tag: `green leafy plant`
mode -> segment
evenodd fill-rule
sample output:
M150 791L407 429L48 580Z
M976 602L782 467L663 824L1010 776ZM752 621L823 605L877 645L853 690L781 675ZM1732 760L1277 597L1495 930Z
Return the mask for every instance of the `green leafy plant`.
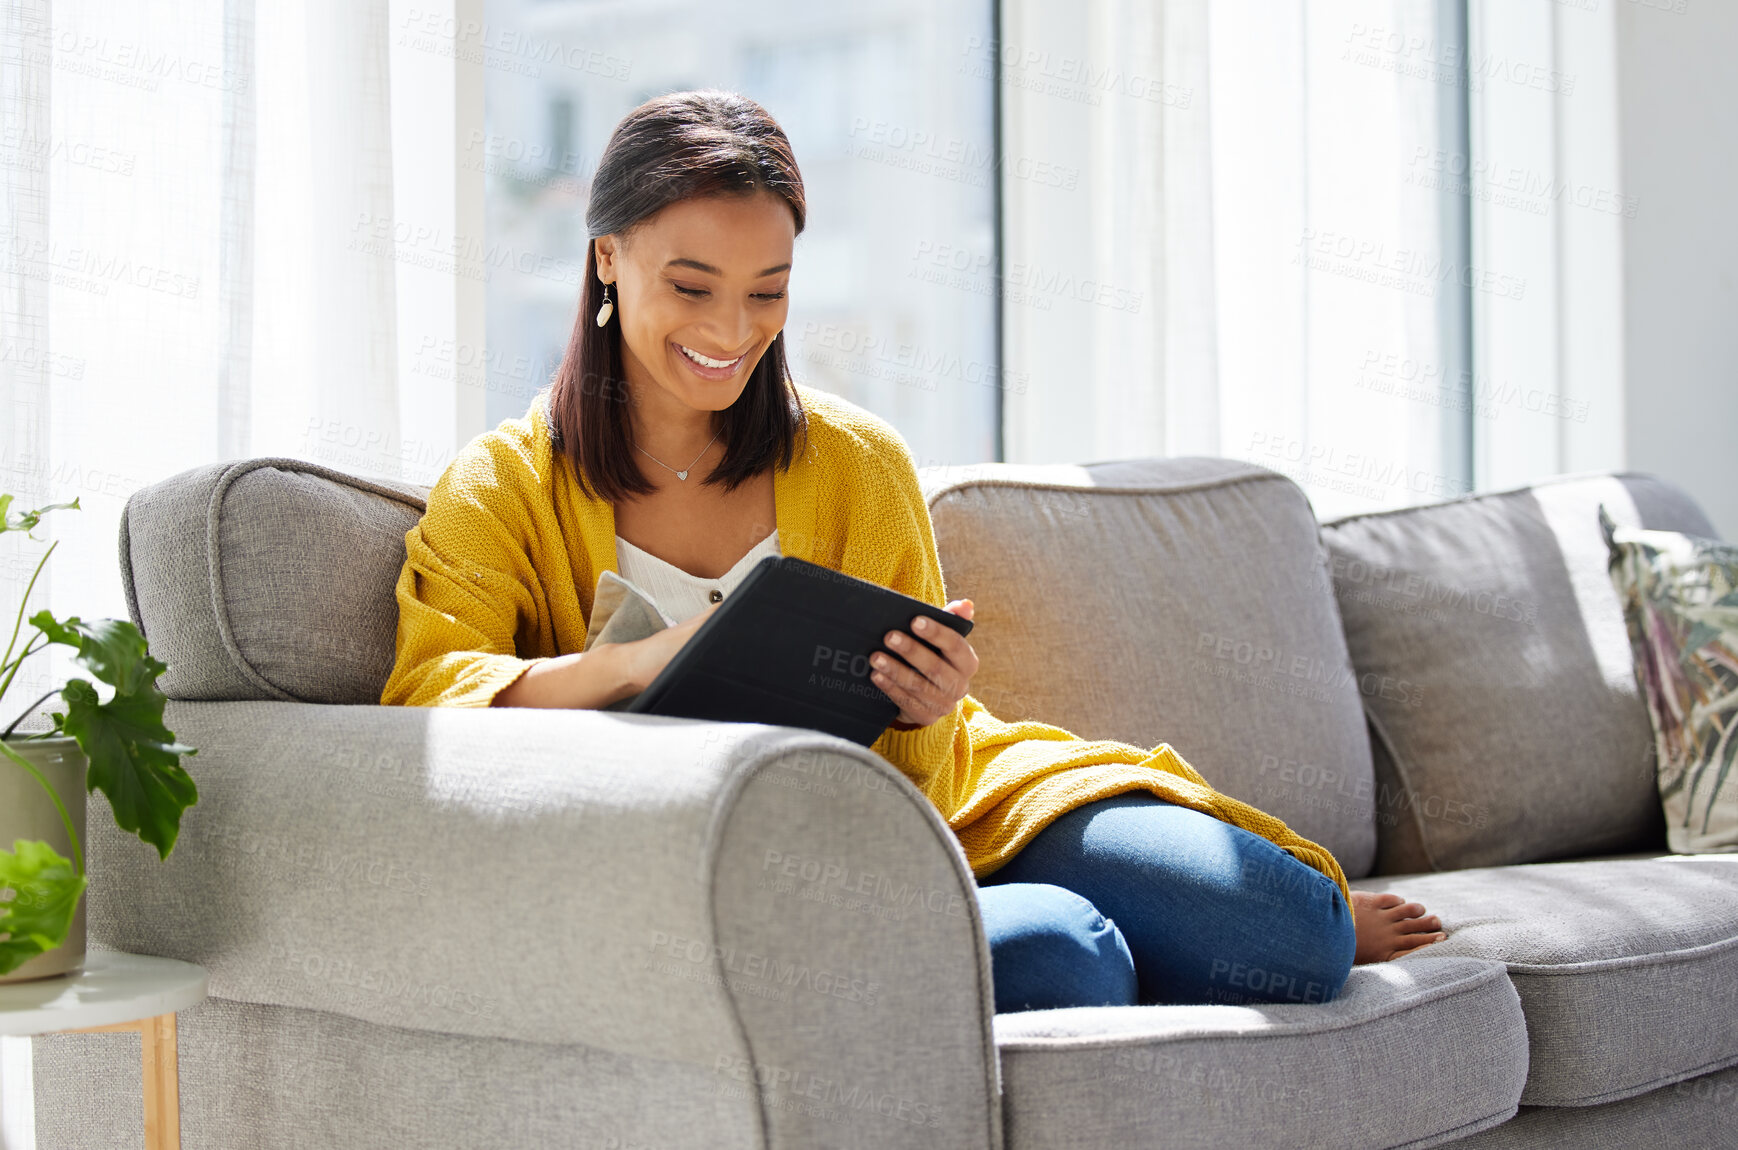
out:
M76 662L114 690L108 702L102 702L92 682L72 677L58 692L68 710L51 712L52 729L12 741L73 737L88 758L86 792L102 789L119 826L157 849L161 861L173 851L183 812L198 801L197 788L178 760L197 751L178 742L162 721L166 699L155 683L168 666L149 655L144 637L131 622L108 619L86 622L73 615L62 621L43 609L28 619L36 631L15 659L13 655L29 596L57 541L44 553L26 589L0 669L1 700L25 659L55 642L77 648ZM56 693L53 689L36 700L0 734L0 753L43 785L65 825L75 858L63 859L47 842L16 839L10 852L0 848L0 892L10 889L13 897L0 903L0 976L64 942L87 884L82 845L63 801L39 770L8 745L12 729L35 707ZM79 508L77 500L14 514L12 494L0 494L0 531L31 531L48 511Z

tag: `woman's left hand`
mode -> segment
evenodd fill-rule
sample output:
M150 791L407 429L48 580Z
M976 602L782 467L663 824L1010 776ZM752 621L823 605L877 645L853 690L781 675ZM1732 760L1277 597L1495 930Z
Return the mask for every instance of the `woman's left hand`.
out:
M871 655L872 681L900 707L900 712L891 726L900 731L929 725L951 712L968 692L970 681L980 663L968 640L957 632L918 615L912 622L912 632L889 631L883 641L900 658L896 659L881 651ZM973 616L973 604L968 598L949 602L944 610L970 620ZM924 642L913 640L912 634L919 636ZM939 648L940 654L925 644Z

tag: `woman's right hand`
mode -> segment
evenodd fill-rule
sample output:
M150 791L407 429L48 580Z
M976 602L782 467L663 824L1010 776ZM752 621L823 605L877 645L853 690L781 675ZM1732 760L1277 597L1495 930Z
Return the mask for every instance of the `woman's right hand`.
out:
M715 602L698 614L675 626L667 628L643 639L620 644L610 644L620 648L620 655L634 694L647 688L668 663L721 604Z

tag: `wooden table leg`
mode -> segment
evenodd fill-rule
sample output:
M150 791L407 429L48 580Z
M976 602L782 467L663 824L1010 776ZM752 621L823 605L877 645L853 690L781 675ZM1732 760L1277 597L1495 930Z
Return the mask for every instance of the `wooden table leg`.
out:
M146 1150L180 1150L176 1016L172 1013L133 1022L70 1030L64 1033L89 1033L138 1032L141 1037L143 1106Z
M145 1020L141 1027L144 1091L144 1109L146 1150L180 1150L176 1016L172 1013Z

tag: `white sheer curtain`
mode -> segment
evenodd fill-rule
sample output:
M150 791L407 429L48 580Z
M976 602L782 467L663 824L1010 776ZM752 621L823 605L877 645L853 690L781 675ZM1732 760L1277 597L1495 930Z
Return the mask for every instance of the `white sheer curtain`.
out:
M0 116L0 295L0 489L16 495L15 510L79 498L81 509L51 512L35 535L59 542L26 611L126 618L115 547L124 500L136 489L205 462L270 455L293 456L355 472L432 483L461 443L481 430L481 388L401 366L401 337L451 354L466 305L481 319L481 300L454 286L466 243L458 215L454 5L389 6L388 0L320 0L281 6L251 0L9 0L0 11ZM0 726L77 669L59 646L33 658L6 696ZM13 611L46 544L0 535L0 601ZM410 86L393 109L394 74Z
M1364 0L1330 5L1259 0L1092 1L1084 20L1070 21L1035 0L1013 0L1004 18L1008 152L1057 154L1090 174L1072 195L1007 179L1008 269L1055 268L1059 282L1098 280L1098 291L1057 291L1007 303L1007 366L1032 373L1032 387L1009 398L1009 459L1054 463L1146 455L1211 454L1251 459L1297 478L1323 515L1410 502L1465 490L1456 425L1432 383L1460 368L1451 287L1442 194L1409 178L1409 163L1442 147L1443 107L1457 89L1402 75L1380 51L1368 62L1351 58L1360 29L1390 29L1404 40L1432 37L1439 9L1435 0ZM1423 385L1398 396L1392 386L1411 374Z
M399 435L394 294L398 225L394 210L387 6L384 0L311 0L295 4L260 3L255 10L257 76L255 164L228 174L251 202L253 352L249 380L254 415L247 455L296 454L350 471L391 476L401 474L393 444Z
M1575 188L1613 188L1616 147L1609 14L1535 0L1471 0L1470 20L1460 0L1089 0L1064 12L1039 0L1005 0L1003 26L1006 371L1030 375L1030 387L1007 396L1007 458L1019 462L1069 462L1147 455L1213 454L1249 459L1298 479L1323 517L1423 502L1566 470L1620 465L1617 218L1580 205ZM1078 186L1059 189L1022 177L1019 157L1080 169ZM1516 170L1542 188L1521 203L1504 185Z
M1011 462L1067 463L1099 458L1164 453L1174 434L1167 421L1177 410L1165 381L1186 374L1173 355L1195 369L1186 373L1203 389L1211 387L1211 235L1198 224L1209 204L1198 177L1209 170L1196 160L1200 134L1174 130L1200 116L1205 61L1197 53L1187 59L1187 79L1167 72L1165 50L1168 27L1194 14L1201 4L1098 0L1076 6L1006 0L1001 28L1004 377L1026 382L1004 395L1004 456ZM1172 303L1190 303L1191 324L1173 323ZM1173 226L1187 220L1192 234Z
M1440 0L1360 0L1350 3L1266 5L1247 0L1216 0L1213 5L1212 116L1216 233L1229 239L1220 251L1221 451L1288 474L1303 485L1321 517L1456 496L1469 489L1464 456L1464 404L1456 403L1453 382L1464 368L1463 278L1469 275L1452 195L1427 176L1437 156L1462 150L1454 127L1461 94L1453 69L1439 64L1446 45ZM1264 44L1259 54L1243 50L1252 39Z
M1559 4L1543 0L1469 0L1472 152L1483 162L1473 176L1472 231L1475 258L1507 267L1528 281L1526 298L1514 305L1479 294L1473 298L1477 389L1475 478L1480 487L1504 488L1555 472L1614 468L1625 465L1623 230L1643 206L1622 188L1618 124L1617 29L1620 5Z

